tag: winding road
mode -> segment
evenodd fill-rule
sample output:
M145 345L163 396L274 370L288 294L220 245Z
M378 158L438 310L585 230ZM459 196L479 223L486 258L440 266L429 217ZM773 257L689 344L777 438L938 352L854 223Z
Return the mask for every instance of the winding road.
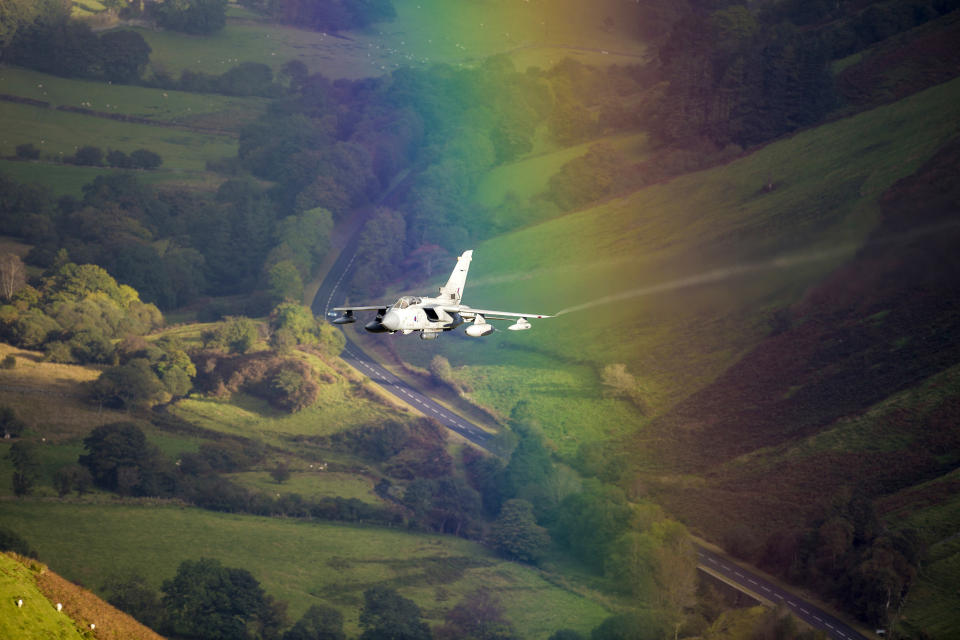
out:
M835 640L868 640L868 636L864 635L812 603L792 592L785 590L754 572L703 546L697 545L698 569L767 605L784 605L798 618ZM366 375L386 391L480 447L490 451L493 435L412 388L369 356L344 332L346 344L341 357L357 370ZM326 318L333 307L345 302L342 286L348 278L356 257L360 233L355 233L348 240L318 289L312 304L312 310L315 315ZM370 211L359 214L369 218Z

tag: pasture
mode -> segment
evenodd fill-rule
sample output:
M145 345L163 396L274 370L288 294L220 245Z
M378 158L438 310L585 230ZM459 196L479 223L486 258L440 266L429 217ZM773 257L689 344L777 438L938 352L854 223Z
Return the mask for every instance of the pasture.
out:
M60 77L17 67L3 67L0 71L0 84L3 88L3 93L50 103L51 107L65 106L89 109L96 112L126 115L158 122L236 132L265 111L269 99L256 97L233 97L214 94L206 94Z
M180 561L205 557L217 558L226 565L248 569L272 596L290 603L290 617L296 619L312 604L327 604L343 611L348 632L358 632L357 619L364 589L377 585L389 586L418 603L431 624L440 621L444 612L473 590L484 585L499 596L522 638L545 639L557 628L568 627L586 633L610 613L598 601L555 586L538 570L497 558L480 545L459 538L382 529L215 513L177 506L102 504L75 504L28 500L0 502L0 519L29 541L46 563L63 576L97 591L108 576L136 573L146 576L154 589L173 576Z
M73 155L79 147L87 145L97 146L104 150L113 149L129 152L139 148L145 148L160 154L163 159L162 171L170 173L204 171L206 161L236 155L236 139L231 135L204 133L113 120L85 115L5 102L0 102L0 155L13 155L16 146L23 143L32 143L41 150L43 157L56 159Z
M493 335L485 343L458 337L423 347L410 340L396 342L400 356L423 367L439 351L469 378L474 367L522 369L528 382L550 376L554 370L569 371L574 389L596 387L596 372L607 363L624 363L642 387L648 417L663 411L712 381L770 331L770 314L798 300L803 292L854 253L875 224L879 196L897 180L916 171L955 130L960 113L960 80L954 80L892 104L795 134L727 164L676 178L553 220L490 239L477 247L464 299L474 307L563 314L537 323L529 333ZM580 397L545 390L538 402L555 405L558 413L579 414ZM587 415L565 426L570 433L596 433L596 417ZM482 394L482 380L474 386Z
M5 553L0 553L0 599L2 610L0 617L0 638L35 638L42 637L68 640L75 638L79 640L88 636L67 616L59 614L51 603L37 587L36 579L38 574L16 559ZM17 607L15 603L21 599L24 605Z
M528 3L502 4L494 11L484 4L450 2L443 0L412 0L394 3L397 14L395 21L375 24L364 30L331 35L277 24L239 7L231 7L225 29L209 36L192 36L170 32L137 29L153 50L151 57L153 67L175 75L184 69L220 74L242 61L268 64L276 73L287 60L299 59L313 72L319 72L330 78L360 78L384 75L402 66L419 66L435 64L474 65L491 55L509 53L519 68L538 66L546 68L569 56L594 64L635 63L644 60L647 48L630 33L629 8L616 0L607 0L587 6L573 0L552 1L536 0Z

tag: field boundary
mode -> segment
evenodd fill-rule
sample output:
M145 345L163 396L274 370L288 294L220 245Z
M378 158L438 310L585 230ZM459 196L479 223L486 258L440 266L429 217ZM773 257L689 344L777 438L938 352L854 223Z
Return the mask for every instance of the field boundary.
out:
M167 128L183 129L191 132L236 137L236 132L212 127L206 127L173 122L155 120L131 115L105 112L69 105L59 105L53 108L51 103L9 94L0 94L0 101L2 101L65 112L129 123L146 125Z

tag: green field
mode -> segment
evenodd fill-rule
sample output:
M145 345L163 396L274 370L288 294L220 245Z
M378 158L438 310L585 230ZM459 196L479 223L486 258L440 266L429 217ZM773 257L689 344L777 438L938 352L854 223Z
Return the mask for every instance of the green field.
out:
M529 156L515 162L497 166L485 174L477 186L473 198L476 203L485 207L494 207L500 205L508 194L526 200L547 190L549 179L560 170L563 165L587 153L590 147L599 143L609 144L623 153L633 162L638 162L644 158L648 152L646 148L647 135L642 133L613 136L545 153Z
M70 195L77 197L82 196L84 186L100 176L121 173L129 173L135 176L139 182L159 186L164 185L190 189L213 190L227 178L211 172L187 172L160 170L148 171L117 169L102 167L89 167L39 162L25 162L0 159L0 172L22 183L40 185L50 190L55 196Z
M104 150L113 149L129 152L139 148L145 148L160 154L163 159L162 171L173 173L184 171L204 171L206 161L235 155L237 146L233 135L221 135L124 122L0 101L0 155L13 156L16 145L30 142L41 150L44 158L59 158L72 155L80 146L89 145L97 146Z
M272 596L290 602L289 614L296 620L311 604L323 603L342 609L348 631L355 632L364 589L384 584L415 600L433 624L468 592L484 585L498 594L522 638L546 638L557 628L568 627L586 633L610 613L597 602L554 586L537 570L496 558L480 545L458 538L387 530L214 513L182 507L70 504L26 500L0 502L0 519L38 550L42 560L63 576L97 591L107 576L139 571L155 588L173 575L182 560L213 557L226 565L247 568Z
M651 414L662 412L713 380L769 332L768 314L799 299L805 290L850 257L876 223L878 197L898 179L914 172L955 130L960 114L960 80L954 80L893 104L793 135L726 165L684 176L570 215L495 238L476 247L465 299L471 306L549 313L574 307L570 313L537 322L530 333L501 332L479 342L468 339L441 340L427 349L407 341L396 341L402 357L423 367L438 350L456 367L486 366L525 370L524 379L533 383L557 370L570 370L575 388L596 388L596 371L605 363L623 363L639 379ZM580 398L546 389L539 402L556 406L555 412L577 414ZM494 381L485 392L480 376L474 392L501 399L493 408L507 414L514 398L499 391ZM567 432L596 433L594 416L566 422ZM545 424L551 438L563 435ZM770 193L762 189L769 180L776 186Z
M574 0L563 0L545 8L545 0L498 6L494 13L485 4L451 3L446 0L422 0L395 3L397 17L393 22L375 24L366 30L333 35L277 25L240 8L231 8L226 28L210 36L190 36L171 32L137 29L152 48L152 67L176 74L185 68L219 75L242 61L265 63L277 71L287 60L300 59L313 72L319 72L330 78L359 78L383 75L401 66L418 66L439 63L458 65L476 63L493 54L510 53L519 67L538 66L546 68L569 56L593 64L635 63L644 60L646 49L629 31L629 9L615 0L606 0L586 6ZM623 18L614 29L604 28L603 21L607 15ZM545 12L552 17L548 25L543 18Z
M294 471L288 480L280 484L267 472L250 472L230 474L227 477L238 484L254 491L275 495L296 493L307 499L315 499L327 497L339 497L347 499L355 499L372 504L383 504L383 501L373 492L374 482L372 478L354 474L317 470L318 465L301 463L301 471Z
M52 108L65 105L105 113L115 113L167 123L191 125L223 130L236 131L265 111L268 99L255 97L233 97L211 94L203 94L77 79L63 78L31 70L14 67L0 68L0 85L3 93L48 102Z

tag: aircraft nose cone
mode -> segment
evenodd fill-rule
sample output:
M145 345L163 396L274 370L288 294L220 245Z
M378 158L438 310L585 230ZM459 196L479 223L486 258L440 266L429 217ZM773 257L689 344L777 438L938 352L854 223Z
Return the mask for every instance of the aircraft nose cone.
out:
M400 327L400 318L398 312L391 310L384 315L382 322L383 326L392 331L397 331Z

